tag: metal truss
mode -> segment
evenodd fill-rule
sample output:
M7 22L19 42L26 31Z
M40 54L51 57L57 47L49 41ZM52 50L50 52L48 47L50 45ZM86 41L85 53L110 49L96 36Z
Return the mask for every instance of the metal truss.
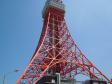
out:
M26 68L22 75L19 79L16 84L34 84L44 76L45 76L50 69L61 74L61 77L67 77L71 72L73 76L71 76L72 78L77 75L78 74L82 74L87 76L91 79L98 80L103 80L108 82L111 84L112 84L112 83L100 70L96 68L94 64L86 58L86 57L78 47L76 43L73 39L68 29L64 18L64 14L60 13L54 9L49 9L48 13L47 13L45 18L42 32L39 43L35 52L30 62Z

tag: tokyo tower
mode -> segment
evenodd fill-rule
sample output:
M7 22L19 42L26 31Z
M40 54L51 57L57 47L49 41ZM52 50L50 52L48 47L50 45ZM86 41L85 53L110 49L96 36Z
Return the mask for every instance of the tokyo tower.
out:
M112 84L111 80L106 77L93 63L86 58L86 57L78 47L76 43L73 39L67 27L67 26L66 22L64 18L65 14L65 5L64 5L62 0L47 0L44 7L42 14L43 19L44 19L42 32L40 38L38 45L33 56L25 70L21 76L16 83L17 84L38 84L38 81L48 74L54 74L59 73L61 78L69 78L74 79L75 76L79 74L80 74L84 75L88 77L92 80L102 80L106 81L111 84Z

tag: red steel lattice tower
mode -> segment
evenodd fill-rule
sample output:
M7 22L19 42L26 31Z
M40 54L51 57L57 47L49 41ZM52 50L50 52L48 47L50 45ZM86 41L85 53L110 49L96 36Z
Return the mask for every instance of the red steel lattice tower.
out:
M89 61L78 47L76 43L70 34L68 29L64 18L65 12L65 7L62 1L60 0L47 0L47 1L43 10L43 20L44 18L43 28L38 45L36 50L30 62L21 76L18 80L16 84L34 84L43 77L48 73L46 72L59 73L60 73L61 77L67 77L71 72L73 75L82 74L88 76L90 79L99 80L103 79L111 84L112 84L112 83L100 70L95 67L93 63ZM71 77L72 79L72 76Z

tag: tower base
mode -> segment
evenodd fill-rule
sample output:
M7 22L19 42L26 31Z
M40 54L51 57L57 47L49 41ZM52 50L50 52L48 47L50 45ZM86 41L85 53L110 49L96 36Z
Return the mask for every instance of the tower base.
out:
M36 84L107 84L107 82L106 81L96 80L91 80L81 81L77 81L74 79L70 80L72 79L60 79L58 75L49 75L45 76L39 80Z

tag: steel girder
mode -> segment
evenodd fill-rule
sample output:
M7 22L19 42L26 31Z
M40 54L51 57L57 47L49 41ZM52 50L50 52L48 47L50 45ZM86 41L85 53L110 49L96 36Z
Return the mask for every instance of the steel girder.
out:
M51 69L55 71L55 72L59 72L61 75L61 77L66 77L70 75L71 72L73 75L82 74L87 76L91 79L100 80L102 79L112 84L112 83L100 70L95 67L93 63L86 58L86 57L78 47L76 43L73 39L68 29L64 18L64 14L57 11L58 10L53 9L49 9L48 13L47 13L45 18L42 32L39 43L38 44L37 48L32 58L22 75L19 79L16 84L34 84L44 76L46 75L48 70Z

